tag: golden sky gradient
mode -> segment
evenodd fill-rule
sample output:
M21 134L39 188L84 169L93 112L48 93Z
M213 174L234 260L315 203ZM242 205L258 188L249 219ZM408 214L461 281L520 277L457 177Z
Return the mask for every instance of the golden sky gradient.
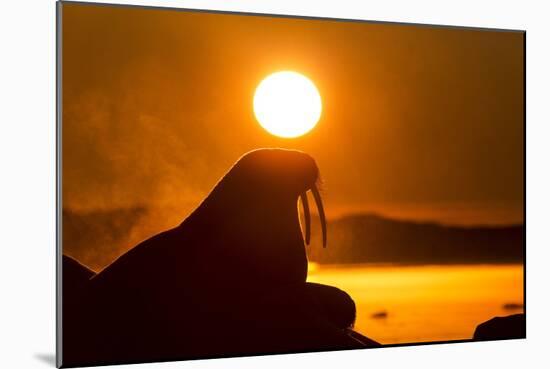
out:
M176 209L181 220L192 210L240 155L258 147L284 147L307 151L317 160L323 179L327 214L332 217L351 212L375 211L392 216L463 224L523 222L523 178L524 166L523 103L524 33L405 25L220 14L64 3L63 9L63 203L66 208L85 211L139 206ZM323 99L323 114L316 128L301 138L287 139L272 136L256 122L251 104L255 88L264 77L281 69L301 72L315 83Z

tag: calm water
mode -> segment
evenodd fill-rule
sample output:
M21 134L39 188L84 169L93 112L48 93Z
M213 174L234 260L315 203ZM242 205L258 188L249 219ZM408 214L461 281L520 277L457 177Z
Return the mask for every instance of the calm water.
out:
M522 312L522 308L507 310L502 305L508 303L523 304L523 265L391 266L321 266L311 265L308 281L336 286L348 292L356 302L357 312L356 330L383 344L468 339L472 337L475 328L478 324L495 316L502 316ZM377 317L372 314L385 312L386 316Z

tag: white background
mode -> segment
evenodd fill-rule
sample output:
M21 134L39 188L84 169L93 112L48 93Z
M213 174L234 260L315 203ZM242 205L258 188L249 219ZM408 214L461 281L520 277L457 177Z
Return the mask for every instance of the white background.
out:
M527 297L528 323L527 340L425 346L311 354L229 359L142 365L133 367L186 368L273 368L302 366L323 367L397 367L442 368L489 367L502 368L549 367L548 351L550 306L548 297L550 232L549 199L549 131L550 83L549 30L550 12L545 9L545 1L441 1L380 0L371 2L357 0L319 1L276 0L248 1L118 1L127 3L226 10L454 25L527 29ZM1 29L0 92L0 368L53 367L55 348L55 9L54 0L22 1L2 1L0 25Z

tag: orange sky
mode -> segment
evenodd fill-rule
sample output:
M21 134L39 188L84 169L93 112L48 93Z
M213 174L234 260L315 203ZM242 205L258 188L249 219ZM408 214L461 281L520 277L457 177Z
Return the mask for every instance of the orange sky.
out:
M324 182L324 195L329 216L372 210L388 215L463 224L523 222L523 33L385 24L202 13L64 3L63 10L63 199L65 207L85 211L140 206L177 209L179 219L187 215L240 155L257 147L283 147L304 150L317 159ZM265 76L279 70L292 70L305 74L317 85L323 100L323 114L317 128L297 140L273 137L256 123L252 109L253 90Z

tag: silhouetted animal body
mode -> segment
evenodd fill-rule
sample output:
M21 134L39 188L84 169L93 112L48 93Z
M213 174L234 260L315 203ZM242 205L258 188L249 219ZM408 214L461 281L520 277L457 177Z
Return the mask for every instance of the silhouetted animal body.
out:
M193 213L178 226L144 241L123 255L87 282L81 311L72 318L86 321L87 337L79 345L87 349L72 358L72 362L87 363L102 357L105 363L120 361L126 362L273 352L283 352L361 347L351 338L342 330L352 325L355 318L355 304L346 293L333 287L306 283L307 267L304 239L309 243L310 219L306 192L311 190L316 201L326 243L326 224L321 200L316 186L319 176L317 165L309 155L296 151L277 149L261 149L249 153L240 158ZM302 199L305 212L305 236L301 231L297 208L298 197Z

